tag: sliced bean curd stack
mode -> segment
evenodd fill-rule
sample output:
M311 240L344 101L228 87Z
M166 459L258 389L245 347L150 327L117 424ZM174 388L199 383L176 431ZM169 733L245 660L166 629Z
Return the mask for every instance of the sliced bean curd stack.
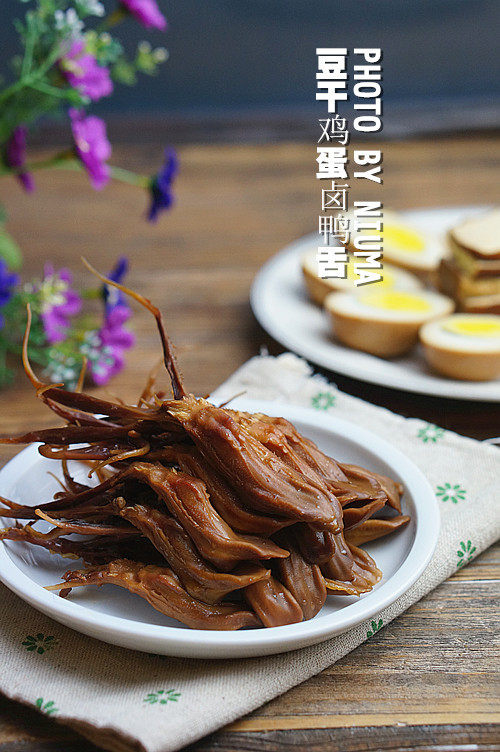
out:
M382 576L371 557L358 546L405 527L410 518L401 513L402 486L390 479L358 466L337 463L282 418L243 413L215 405L186 392L158 309L148 299L101 276L86 264L104 283L116 286L148 309L155 317L161 340L164 364L171 381L173 397L169 399L155 387L155 374L150 374L135 406L109 401L40 381L33 371L28 358L30 311L23 346L23 364L38 396L65 424L57 428L34 430L19 436L1 436L1 442L16 444L38 442L41 455L63 462L62 488L35 508L0 497L0 516L17 520L16 525L0 530L0 538L39 546L70 559L82 559L85 567L66 571L61 582L47 588L68 596L72 588L113 584L147 600L155 609L193 628L224 630L285 625L313 618L324 605L328 592L356 596L369 591ZM84 461L99 481L96 486L74 481L68 468L69 459ZM36 527L43 520L45 532Z

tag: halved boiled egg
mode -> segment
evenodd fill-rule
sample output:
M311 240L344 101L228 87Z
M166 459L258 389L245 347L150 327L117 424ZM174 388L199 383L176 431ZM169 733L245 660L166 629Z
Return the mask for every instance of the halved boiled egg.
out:
M329 293L338 291L353 292L363 288L356 286L355 281L357 277L355 263L363 263L363 259L358 259L349 254L346 272L346 278L335 278L323 279L319 274L317 258L317 249L315 246L302 257L301 266L307 289L312 300L321 306ZM370 288L413 290L421 289L422 284L418 278L410 273L384 262L381 272L382 280L369 284Z
M478 381L494 379L500 376L500 316L496 315L459 313L451 315L436 321L429 322L422 327L420 334L425 356L430 366L443 375L457 379Z
M352 211L348 214L351 232L350 237L349 250L363 250L362 238L368 236L380 236L384 263L388 262L418 275L427 282L435 282L438 269L441 260L448 252L446 238L426 231L416 225L395 211L383 209L381 218L382 224L381 230L373 229L364 229L363 223L370 221L365 218L356 217Z
M417 341L419 328L428 321L452 313L454 306L453 301L445 296L426 290L403 291L403 290L378 288L363 291L358 293L336 293L328 295L325 301L325 308L331 317L335 336L345 345L383 357L393 357L402 355L410 350Z

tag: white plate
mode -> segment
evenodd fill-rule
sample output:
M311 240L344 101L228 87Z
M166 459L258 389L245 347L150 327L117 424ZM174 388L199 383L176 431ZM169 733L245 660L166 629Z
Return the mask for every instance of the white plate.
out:
M276 340L284 346L310 361L329 370L364 381L406 391L459 399L500 402L500 381L480 382L468 382L442 378L429 371L419 347L406 357L388 361L344 346L333 340L327 315L324 311L309 300L303 281L299 261L306 251L318 245L318 234L310 234L289 245L267 262L259 272L252 287L251 302L254 313L262 327ZM486 209L478 206L408 211L400 213L418 227L440 235L463 218Z
M323 451L341 461L359 464L397 479L405 485L404 511L411 515L412 521L404 530L365 546L383 572L383 578L373 591L359 598L329 595L321 612L311 620L278 628L244 630L235 632L192 630L154 610L148 603L120 588L109 585L76 589L64 599L42 587L59 581L62 573L73 566L72 562L37 547L10 541L0 545L0 580L31 605L65 625L107 642L152 653L202 658L227 658L257 656L283 652L320 642L372 618L406 591L422 573L430 559L436 544L439 528L439 514L434 494L424 476L407 457L377 436L351 423L302 408L240 398L230 405L237 409L283 416L291 420L302 433L316 442ZM50 499L57 486L48 472L59 464L39 456L35 445L24 450L0 471L0 494L18 502L34 505ZM82 480L87 472L80 467L76 477ZM74 562L76 569L82 562Z

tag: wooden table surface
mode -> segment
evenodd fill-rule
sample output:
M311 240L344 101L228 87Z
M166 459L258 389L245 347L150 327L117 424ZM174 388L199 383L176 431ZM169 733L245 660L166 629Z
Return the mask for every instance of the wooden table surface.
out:
M83 254L105 271L121 253L131 258L130 285L161 305L189 389L200 394L207 394L264 344L274 353L282 350L259 329L248 306L249 287L259 266L285 243L314 229L320 191L315 177L314 143L280 143L256 145L220 145L186 144L180 150L181 172L177 185L177 207L154 227L143 222L145 196L129 186L113 184L100 194L91 191L82 175L60 172L37 174L38 192L29 198L8 180L0 186L0 195L9 209L10 229L25 250L25 275L40 273L44 260L71 267L80 281L86 279L78 258ZM200 752L231 750L277 750L286 745L317 750L499 750L498 643L499 551L492 548L355 651L329 669L191 748ZM385 183L382 194L385 205L397 208L498 202L498 138L489 135L384 144ZM347 391L400 413L422 418L472 437L483 438L500 434L500 411L493 405L441 400L398 392L335 376L337 384ZM81 737L21 706L0 700L0 752L90 752L95 749ZM155 329L148 315L138 310L133 322L139 341L124 370L107 391L132 401L140 391L146 372L159 356ZM12 388L0 395L1 432L18 432L51 424L52 418L35 399L20 370ZM162 146L145 133L142 145L123 144L115 149L115 163L152 173ZM6 462L16 451L2 446L0 460ZM377 188L368 186L359 197L381 195Z

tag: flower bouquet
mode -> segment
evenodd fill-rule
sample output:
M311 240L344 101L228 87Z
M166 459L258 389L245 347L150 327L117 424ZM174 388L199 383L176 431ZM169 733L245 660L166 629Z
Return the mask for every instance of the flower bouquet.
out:
M52 168L78 170L87 174L92 188L101 191L112 178L146 189L149 195L148 220L153 221L173 203L172 186L178 167L176 154L170 147L165 150L164 165L154 177L140 175L109 163L113 149L107 137L105 121L88 112L92 103L111 95L116 83L134 84L139 74L154 75L159 65L168 58L163 47L153 49L147 41L140 42L132 58L127 58L114 28L128 19L138 22L146 28L166 29L167 23L155 0L119 0L109 14L100 0L18 0L28 6L24 19L15 22L21 45L21 54L11 61L12 80L0 90L0 177L14 177L29 194L35 191L35 171ZM133 344L133 335L124 327L131 313L122 298L111 295L107 288L79 293L73 289L71 273L68 269L56 270L47 263L40 279L22 283L17 273L22 265L21 251L6 229L7 217L0 204L0 387L9 381L8 356L20 352L26 305L31 304L33 324L29 342L31 357L45 369L46 377L70 385L76 382L83 360L87 361L88 373L96 384L103 384L122 367L124 352ZM65 115L68 125L68 148L40 160L28 160L28 136L42 116ZM82 312L83 299L101 298L103 317L101 321ZM114 279L121 279L127 270L127 259L120 259L111 274Z
M65 268L56 271L50 264L45 264L43 278L21 285L18 275L10 272L4 261L0 259L0 385L4 386L10 380L11 374L7 364L9 353L21 353L21 343L26 323L26 305L30 306L32 317L30 340L30 359L43 367L43 376L50 381L64 384L69 388L74 388L83 369L96 385L103 385L124 366L124 354L134 343L134 336L125 326L132 313L124 297L105 285L98 289L87 290L80 294L73 288L71 271ZM124 279L128 266L126 258L121 258L107 277L118 282ZM101 313L82 313L83 301L99 300Z

